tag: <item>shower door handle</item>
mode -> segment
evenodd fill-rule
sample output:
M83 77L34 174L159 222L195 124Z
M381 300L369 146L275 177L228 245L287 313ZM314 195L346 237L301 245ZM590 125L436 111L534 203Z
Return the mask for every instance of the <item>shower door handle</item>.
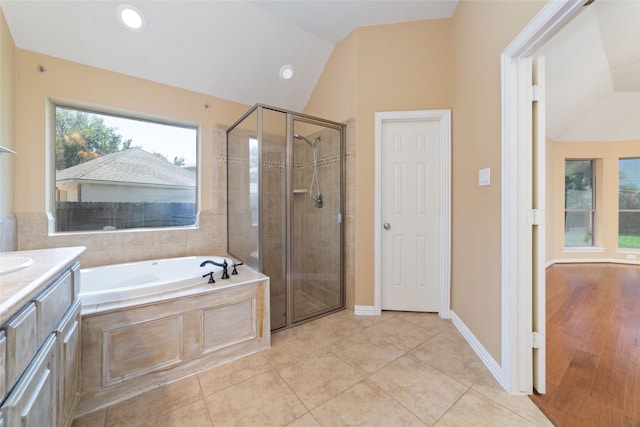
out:
M383 227L385 230L389 230L391 227L389 223L384 223Z

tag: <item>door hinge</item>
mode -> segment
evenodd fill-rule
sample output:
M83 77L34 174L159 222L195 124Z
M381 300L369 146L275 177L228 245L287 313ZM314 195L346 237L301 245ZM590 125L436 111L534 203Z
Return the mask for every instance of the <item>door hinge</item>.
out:
M545 334L537 332L532 332L530 335L530 346L534 349L540 349L545 348L545 341L546 339Z
M527 211L528 219L528 223L531 225L541 225L544 221L544 210L538 209L531 209Z
M542 88L538 85L532 85L530 88L530 100L533 101L538 101L541 99L542 93Z

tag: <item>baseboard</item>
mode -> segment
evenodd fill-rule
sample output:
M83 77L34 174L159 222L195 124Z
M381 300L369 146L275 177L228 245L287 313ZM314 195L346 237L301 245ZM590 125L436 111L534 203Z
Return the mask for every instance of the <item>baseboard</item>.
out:
M636 265L640 265L640 260L615 259L609 258L594 258L590 259L586 258L577 258L575 259L557 259L548 261L545 265L547 268L555 264L578 263L608 263L621 264Z
M357 315L370 316L379 315L376 311L376 310L375 306L367 306L355 305L354 308L354 314Z
M502 368L498 364L464 323L456 314L453 310L450 311L451 319L453 324L469 344L487 368L502 387L504 388Z

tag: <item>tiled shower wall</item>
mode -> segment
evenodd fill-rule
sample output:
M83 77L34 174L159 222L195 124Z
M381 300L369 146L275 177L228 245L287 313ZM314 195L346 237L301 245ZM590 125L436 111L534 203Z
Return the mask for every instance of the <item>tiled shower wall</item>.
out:
M340 181L340 133L331 129L326 129L312 135L306 135L309 140L321 138L317 143L317 157L318 163L317 172L324 203L322 208L317 207L312 197L316 197L316 186L311 184L314 169L313 150L303 141L295 141L293 171L295 192L293 197L294 209L294 267L296 292L301 292L311 297L320 304L316 309L334 307L340 304L339 272L340 258L340 224L336 215L340 210L340 196L341 192Z

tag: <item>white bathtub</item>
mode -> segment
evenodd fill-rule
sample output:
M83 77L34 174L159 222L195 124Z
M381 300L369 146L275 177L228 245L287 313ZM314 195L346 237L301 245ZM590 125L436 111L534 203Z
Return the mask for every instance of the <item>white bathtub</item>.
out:
M162 259L110 265L81 270L81 286L80 297L83 307L93 306L152 296L156 296L183 289L208 284L209 277L203 278L204 274L214 271L214 277L217 284L222 274L222 268L209 264L200 268L201 263L206 260L212 260L219 263L223 262L225 258L212 256L194 256L188 257ZM227 263L232 264L232 260L227 257ZM231 264L227 272L231 275Z

